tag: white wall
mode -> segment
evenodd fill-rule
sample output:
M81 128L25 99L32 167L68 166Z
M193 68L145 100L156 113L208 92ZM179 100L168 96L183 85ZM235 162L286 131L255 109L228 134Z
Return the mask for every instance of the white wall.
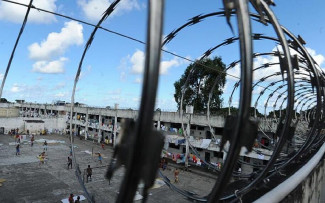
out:
M9 130L19 128L19 132L24 131L25 127L24 126L24 120L21 118L0 118L0 127L4 127L5 129L5 133L7 134Z
M25 125L24 120L36 120L36 118L28 118L30 119L23 117L17 117L15 118L0 118L0 127L4 127L5 129L5 133L9 131L10 129L14 129L19 128L20 132L25 131ZM38 119L44 121L44 124L43 124L48 130L50 129L54 130L56 129L61 130L65 129L66 125L65 120L64 118L46 118L42 119Z
M44 123L29 123L25 122L25 131L29 130L30 133L38 133L36 134L40 133L40 131L44 130Z

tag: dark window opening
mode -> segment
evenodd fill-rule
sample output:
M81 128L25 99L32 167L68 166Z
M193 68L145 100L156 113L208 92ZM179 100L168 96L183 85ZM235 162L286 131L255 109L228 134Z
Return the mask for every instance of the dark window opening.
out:
M206 162L210 162L210 152L205 152L205 160Z
M181 128L181 123L171 123L170 126L172 128Z
M203 131L204 130L204 126L198 126L197 130L199 130Z
M169 147L172 148L176 149L180 149L180 145L176 145L173 143L169 143Z
M211 132L210 131L206 131L206 139L211 139Z
M215 134L222 135L223 133L223 128L221 128L215 127L214 130Z
M250 157L244 156L244 162L250 163Z
M223 152L214 151L213 153L214 157L221 158L223 158Z

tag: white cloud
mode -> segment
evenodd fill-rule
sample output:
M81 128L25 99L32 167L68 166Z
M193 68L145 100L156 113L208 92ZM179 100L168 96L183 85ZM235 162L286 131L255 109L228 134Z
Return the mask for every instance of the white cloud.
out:
M138 102L138 104L141 100L141 98L139 97L133 97L132 100L134 102Z
M183 65L183 60L180 59L176 57L175 57L169 61L162 61L161 63L160 70L160 74L167 74L169 69L173 67L177 67L181 65L182 63Z
M310 48L306 48L307 50L314 59L319 66L321 67L324 62L325 62L325 58L324 56L320 54L316 54L316 51Z
M63 98L67 96L68 94L68 92L61 92L54 94L54 97L59 98Z
M54 88L55 90L64 88L66 85L66 83L64 82L59 82Z
M23 86L16 83L14 84L13 85L10 90L12 93L17 93L23 91L24 87L23 89Z
M120 79L121 81L125 81L126 79L126 72L122 71L120 74Z
M34 43L32 44L28 47L29 51L29 56L31 59L38 60L50 60L51 58L59 56L65 53L65 52L70 46L75 45L81 45L83 42L83 26L77 22L73 21L69 21L71 22L65 22L64 27L62 28L60 33L53 32L48 35L47 39L43 41L39 44L40 43Z
M253 61L254 65L254 69L265 65L266 64L270 64L268 65L270 66L261 68L258 70L253 72L253 78L254 82L256 82L262 78L276 73L277 72L281 72L280 66L279 64L273 65L271 64L275 63L279 63L279 57L277 56L256 56ZM325 58L324 56L320 54L316 54L316 53L313 49L307 48L308 51L315 60L319 65L323 64L325 62ZM229 74L233 75L237 77L240 77L240 63L234 67L227 72ZM276 75L278 76L273 76L266 79L267 82L277 81L282 79L282 75ZM296 51L290 48L290 53L292 56L295 55L301 55ZM279 50L281 54L282 52L282 48L281 46L277 46L271 51L277 51ZM300 74L296 74L295 76L296 80L298 78L304 77L304 76ZM300 68L299 72L303 73L303 72L308 74L304 69ZM239 79L237 79L233 77L228 78L236 81Z
M37 72L50 74L57 73L64 73L64 62L67 61L67 58L62 57L58 60L50 61L37 61L37 62L33 64L33 68L32 71Z
M113 1L114 0L78 0L78 4L82 9L84 13L85 16L89 19L94 21L98 21L102 16L104 12L109 6ZM140 9L140 7L137 0L123 0L117 4L116 9L112 12L111 16L121 14L125 12L130 11L134 9Z
M143 51L138 50L131 56L130 61L132 65L131 70L131 72L136 74L140 74L142 73L144 69L144 65L145 55Z
M253 94L255 94L259 95L262 90L263 92L264 88L260 86L257 87L255 87L253 91Z
M4 76L4 74L0 73L0 80L2 80Z
M16 23L22 23L23 20L25 16L27 9L27 7L22 6L11 3L5 2L0 2L0 19ZM31 9L28 18L28 22L41 23L48 23L55 22L56 20L55 16L52 14L47 13L38 11L35 9ZM54 12L58 9L57 8L55 4L56 0L34 0L33 3L34 6L40 8ZM28 0L15 0L16 2L28 5L30 1Z
M108 91L108 95L121 95L121 91L122 92L120 88L114 90Z
M136 78L134 82L134 83L141 84L142 84L142 79L140 78Z
M145 53L143 51L137 50L130 58L128 55L129 60L131 64L131 72L135 74L142 74L144 70ZM164 75L168 73L169 70L173 67L177 67L185 63L185 61L184 60L177 57L174 57L173 59L165 61L162 61L160 65L160 74Z

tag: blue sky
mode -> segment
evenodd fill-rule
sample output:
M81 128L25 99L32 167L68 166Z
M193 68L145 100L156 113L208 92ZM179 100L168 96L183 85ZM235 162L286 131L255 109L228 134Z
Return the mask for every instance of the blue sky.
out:
M71 92L78 64L86 42L93 29L93 27L39 11L32 10L26 27L17 48L2 96L11 101L18 99L24 99L31 102L50 103L55 100L63 100L69 102L71 98ZM144 45L140 43L103 31L99 29L83 63L82 74L77 86L76 101L93 106L113 106L116 102L121 107L137 108L140 100L144 53ZM324 1L319 0L303 1L286 0L288 1L274 1L278 5L272 8L281 23L296 35L301 35L307 43L307 47L323 69L325 65L325 24ZM223 17L211 17L198 24L187 28L180 32L164 49L193 60L198 58L208 49L220 43L225 39L233 36ZM137 0L122 0L113 14L104 22L102 26L111 30L145 41L147 8L147 1ZM0 79L2 78L27 8L0 1ZM96 24L102 13L112 0L35 0L32 5ZM205 14L217 11L222 7L222 1L207 0L201 1L180 0L176 1L166 0L165 13L164 36L185 23L190 18L199 14ZM164 110L176 110L176 104L173 97L174 91L173 83L180 78L189 62L163 52L158 94L156 106ZM226 65L238 59L238 42L222 48L211 54L221 56ZM263 41L254 42L254 52L272 51L277 45L273 42ZM274 36L274 32L270 26L265 27L253 21L253 32ZM224 107L226 105L235 80L230 77L224 90ZM236 68L228 73L238 75L240 69ZM272 58L259 58L259 62L272 61ZM238 102L238 92L233 98L233 106ZM231 20L235 28L236 36L236 20L233 16ZM23 3L28 4L29 0L18 0ZM275 71L271 68L269 72Z

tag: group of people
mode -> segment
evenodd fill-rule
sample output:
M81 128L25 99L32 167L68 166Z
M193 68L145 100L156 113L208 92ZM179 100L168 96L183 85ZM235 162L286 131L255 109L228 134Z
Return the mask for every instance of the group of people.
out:
M80 196L77 196L77 198L74 202L74 195L71 193L68 199L69 203L80 203Z
M12 129L7 133L10 135L17 135L19 133L19 129L18 128L16 129Z
M160 163L159 167L163 169L161 170L165 170L167 167L167 165L168 163L166 158L162 158L160 162ZM174 173L174 182L177 183L179 182L179 169L177 168L175 168Z

